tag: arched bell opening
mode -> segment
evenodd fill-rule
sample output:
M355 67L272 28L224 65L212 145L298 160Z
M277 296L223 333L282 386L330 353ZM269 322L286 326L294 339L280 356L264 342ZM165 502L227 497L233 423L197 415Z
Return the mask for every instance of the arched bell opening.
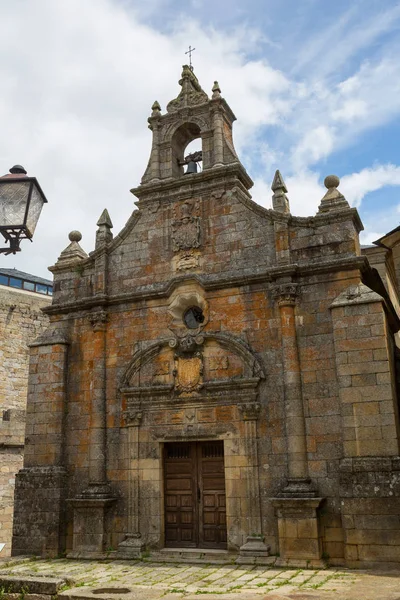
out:
M197 138L189 143L184 151L184 162L187 164L184 166L185 174L196 173L203 171L202 143L202 138Z
M190 161L185 161L185 156L189 156L187 150L190 145L190 153L201 152L202 148L202 144L200 127L197 124L188 122L182 125L176 130L172 138L172 177L180 177L185 174L188 167L184 168L184 165L188 165ZM192 164L190 168L194 168ZM188 172L196 172L195 170ZM192 144L194 144L192 151Z

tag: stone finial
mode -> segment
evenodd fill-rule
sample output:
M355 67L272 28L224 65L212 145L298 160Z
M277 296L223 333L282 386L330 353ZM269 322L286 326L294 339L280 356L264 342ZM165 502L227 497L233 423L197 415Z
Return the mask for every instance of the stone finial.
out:
M82 236L81 232L77 230L74 230L70 232L68 236L70 241L73 242L80 242L82 238Z
M273 192L277 192L278 190L282 190L284 194L288 192L282 176L279 170L276 170L273 181L271 187L271 188Z
M82 239L82 235L80 231L74 230L69 233L69 239L71 243L62 251L55 266L63 265L72 264L88 258L88 256L86 253L81 247L79 243Z
M325 177L324 184L328 191L326 193L322 199L318 210L318 214L329 212L342 210L343 209L350 208L349 204L343 195L337 189L340 183L339 177L335 175L329 175Z
M161 107L158 101L156 100L151 107L152 109L151 117L157 117L161 116Z
M214 80L214 84L212 88L212 99L220 98L221 96L221 90L218 82Z
M183 65L182 75L179 84L181 86L181 90L176 99L170 101L167 106L167 112L172 113L189 106L195 106L207 102L209 99L207 95L201 87L197 78L193 71L192 71L188 65Z
M334 175L329 175L325 177L324 184L327 189L338 188L340 184L340 179L338 176Z
M113 226L112 222L107 209L104 209L100 217L97 222L97 226L100 227L104 226L111 229Z
M271 188L274 193L272 199L273 205L273 209L279 212L284 213L290 213L289 199L286 197L287 189L285 183L281 174L279 170L276 170L272 184Z
M104 209L97 223L98 229L96 232L96 249L99 247L112 241L113 237L111 230L113 227L113 225L107 209Z

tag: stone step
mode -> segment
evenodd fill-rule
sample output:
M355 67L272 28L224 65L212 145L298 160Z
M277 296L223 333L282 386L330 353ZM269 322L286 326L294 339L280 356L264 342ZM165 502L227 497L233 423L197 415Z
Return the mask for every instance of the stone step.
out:
M152 551L148 559L150 562L183 562L199 564L233 564L237 558L237 553L225 550L211 549L187 548L165 548L158 551Z

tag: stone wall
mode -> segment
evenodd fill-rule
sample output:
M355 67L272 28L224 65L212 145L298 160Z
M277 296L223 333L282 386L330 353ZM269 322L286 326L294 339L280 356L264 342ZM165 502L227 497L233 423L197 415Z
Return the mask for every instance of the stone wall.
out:
M1 557L10 555L12 528L15 475L22 466L25 431L25 413L28 378L28 345L47 327L48 317L41 312L41 308L49 305L51 299L38 294L6 287L0 285L0 463L0 543L6 543L5 547L1 553Z
M341 461L340 468L340 484L342 520L344 531L346 564L351 567L386 565L398 565L400 558L400 516L399 512L400 496L400 456L384 458L346 458Z

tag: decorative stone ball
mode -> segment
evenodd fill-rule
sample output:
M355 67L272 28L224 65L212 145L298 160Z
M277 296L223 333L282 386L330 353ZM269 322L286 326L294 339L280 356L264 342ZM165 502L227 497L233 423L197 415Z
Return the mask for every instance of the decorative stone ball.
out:
M72 242L79 242L82 238L82 233L76 230L74 230L69 233L69 240Z
M325 187L328 189L332 188L336 188L339 186L340 182L340 180L338 176L334 175L329 175L325 178L324 183Z

